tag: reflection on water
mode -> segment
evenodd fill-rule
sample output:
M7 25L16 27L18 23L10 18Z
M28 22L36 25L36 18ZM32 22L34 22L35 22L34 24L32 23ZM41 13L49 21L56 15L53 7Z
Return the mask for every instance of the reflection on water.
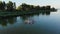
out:
M14 24L15 23L17 18L15 17L10 17L8 18L0 18L0 24L3 26L7 26L7 23L12 24Z
M15 23L17 18L16 17L12 17L7 19L8 21L8 23L13 24Z
M14 17L9 17L5 18L7 17L1 18L0 19L0 34L60 34L60 20L59 22L60 18L59 20L60 15L59 17L60 12L59 11L55 13L55 12L46 11L44 12L43 10L42 12L31 14L25 15ZM5 28L1 26L7 26ZM49 16L48 17L48 15L49 15ZM57 22L58 22L58 23L57 24Z
M44 12L45 11L42 12L31 14L20 16L20 18L21 16L25 24L34 24L35 21L30 17L33 17L35 15L39 16L40 14L45 15L50 15L50 11L46 11Z
M34 20L30 19L27 19L23 22L26 24L34 24Z
M2 19L1 17L0 22L0 24L4 26L8 25L7 24L7 20L6 19Z

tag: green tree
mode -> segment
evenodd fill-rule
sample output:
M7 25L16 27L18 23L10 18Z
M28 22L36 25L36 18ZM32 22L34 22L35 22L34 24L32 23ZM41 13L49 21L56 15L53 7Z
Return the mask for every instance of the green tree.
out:
M13 8L15 11L16 9L16 3L14 1Z
M47 5L46 8L46 10L50 10L51 9L50 5Z
M19 6L18 5L17 10L22 10L22 8L23 7Z
M5 10L6 6L6 4L3 0L3 8L2 6L3 10Z
M33 10L34 8L34 6L32 5L30 5L30 10Z
M30 10L31 6L30 8L30 5L23 3L22 4L20 7L22 7L22 10Z
M1 0L0 3L0 10L4 9L2 8L3 4Z
M35 10L40 10L40 6L35 6Z
M23 3L22 2L21 8L22 6L22 10L26 10L26 8L27 4Z
M13 3L10 1L9 1L6 6L7 6L7 10L12 11L13 9Z
M0 10L5 10L6 3L3 1L4 2L0 1Z

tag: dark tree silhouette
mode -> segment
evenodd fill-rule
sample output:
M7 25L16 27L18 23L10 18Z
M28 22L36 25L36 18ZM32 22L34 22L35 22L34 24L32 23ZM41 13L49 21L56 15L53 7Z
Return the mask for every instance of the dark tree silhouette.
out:
M40 6L35 6L35 10L40 10Z
M46 10L50 10L51 8L49 4L47 7L46 5Z
M2 7L4 11L6 7L6 4L3 0L3 6Z
M6 10L11 11L16 10L21 11L19 10L26 11L32 11L37 10L35 11L40 10L55 10L54 6L52 9L50 5L40 7L40 6L29 5L25 3L22 3L22 5L18 6L17 10L16 7L16 3L14 1L14 3L11 1L10 1L7 3L6 3L3 1L4 2L0 1L0 10Z
M1 0L0 2L0 10L4 9L3 8L3 4Z
M22 6L22 10L26 10L27 6L28 8L27 4L23 3L22 2L21 8Z
M10 0L7 4L7 10L12 11L13 9L13 4Z
M16 9L16 3L14 1L13 8L15 11Z

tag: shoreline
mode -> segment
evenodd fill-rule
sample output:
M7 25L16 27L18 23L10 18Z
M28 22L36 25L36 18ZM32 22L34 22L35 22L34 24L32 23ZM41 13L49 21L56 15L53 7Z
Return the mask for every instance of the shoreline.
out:
M25 15L37 13L44 12L56 12L58 10L51 10L53 11L49 10L43 10L31 11L19 11L15 10L17 11L0 11L0 17L4 17L11 16L16 16Z

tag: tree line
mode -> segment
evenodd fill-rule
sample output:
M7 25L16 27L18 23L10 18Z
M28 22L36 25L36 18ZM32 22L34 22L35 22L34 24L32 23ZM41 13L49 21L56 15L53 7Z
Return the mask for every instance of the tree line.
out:
M14 3L10 1L7 3L6 3L3 1L4 2L0 1L0 10L10 10L8 11L12 10L16 10L16 5L14 1Z
M21 10L25 11L32 10L53 10L51 9L55 10L54 6L52 9L50 5L46 6L41 6L41 7L38 5L39 6L29 5L25 3L22 3L21 5L17 7L17 9L16 8L16 3L11 1L10 1L7 3L6 3L3 1L4 2L0 1L0 10L6 10L10 11L14 10Z

